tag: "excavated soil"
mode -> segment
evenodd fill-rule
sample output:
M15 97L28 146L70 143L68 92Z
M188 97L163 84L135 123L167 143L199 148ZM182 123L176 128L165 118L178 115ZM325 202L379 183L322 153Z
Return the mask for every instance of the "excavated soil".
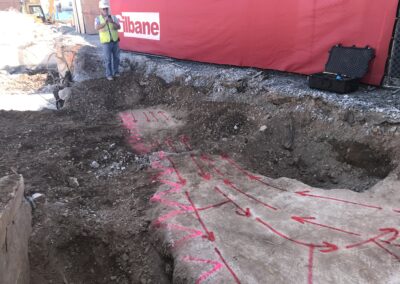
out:
M150 198L157 188L151 177L155 174L149 168L149 155L132 152L126 142L127 134L121 126L117 113L130 109L154 107L170 110L184 126L172 133L160 133L159 138L173 135L190 137L193 148L213 153L227 153L251 171L274 178L289 177L320 188L348 188L355 191L365 191L397 169L399 157L399 130L397 126L384 121L376 114L343 109L316 99L283 97L272 93L267 95L265 101L256 105L227 102L206 101L208 90L167 83L156 77L144 77L139 74L129 73L113 82L100 79L76 84L65 108L61 111L13 112L0 111L0 146L3 151L0 161L1 175L17 172L23 174L29 194L43 193L46 200L38 201L34 214L33 232L30 243L31 283L169 283L172 279L173 263L168 257L161 254L157 244L151 241L148 231L150 222L147 212ZM161 143L156 150L167 150L167 145ZM240 96L247 96L244 89Z

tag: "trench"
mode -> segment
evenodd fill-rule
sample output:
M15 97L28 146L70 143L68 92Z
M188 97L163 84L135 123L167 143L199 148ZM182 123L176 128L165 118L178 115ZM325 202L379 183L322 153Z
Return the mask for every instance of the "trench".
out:
M178 83L167 84L159 78L135 73L129 73L122 76L116 89L103 79L88 81L74 85L72 95L64 110L41 119L39 125L45 125L50 118L53 126L42 129L52 145L59 147L57 159L42 160L42 166L35 174L40 177L30 187L30 192L39 192L38 187L47 185L48 204L36 211L30 252L32 276L32 283L46 283L50 281L69 283L168 283L172 281L173 259L149 234L150 221L145 216L151 206L149 200L157 189L156 184L149 182L154 173L149 169L148 156L133 152L126 143L127 134L117 121L117 113L131 109L155 107L167 109L175 114L175 119L183 122L181 127L157 134L153 138L177 137L183 135L190 137L192 148L212 154L222 154L227 153L248 170L272 178L286 177L299 180L309 185L326 189L343 188L359 192L367 190L390 174L396 167L397 148L390 143L390 135L384 132L378 137L365 128L365 118L355 112L353 121L349 123L347 115L335 106L325 105L308 98L297 99L275 98L256 105L233 100L211 101L207 94L209 90L182 85ZM77 188L72 188L68 181L69 176L77 177L81 185ZM111 169L112 161L122 161L119 172ZM36 145L21 149L28 154L38 150ZM94 159L101 164L100 169L94 169L89 165ZM61 123L64 134L61 138L56 123ZM170 151L163 143L156 151ZM101 175L107 170L114 173L110 175Z

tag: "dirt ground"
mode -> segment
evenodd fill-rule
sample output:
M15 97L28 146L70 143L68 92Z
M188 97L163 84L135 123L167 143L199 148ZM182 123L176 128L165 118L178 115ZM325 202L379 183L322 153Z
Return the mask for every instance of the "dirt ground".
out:
M157 184L151 177L156 173L149 169L151 154L132 151L127 142L128 133L122 127L118 115L122 111L151 107L171 110L175 115L174 119L183 122L179 130L159 132L153 139L161 142L153 151L171 151L167 138L189 136L193 148L216 154L227 153L250 171L274 178L289 177L320 188L349 188L356 192L365 191L389 174L398 172L400 132L398 125L383 121L375 114L342 109L313 98L291 98L268 93L263 103L258 105L205 101L208 89L183 86L177 83L168 84L156 77L146 77L138 73L125 73L121 78L111 83L103 79L87 81L74 85L67 106L60 111L22 112L0 111L0 147L3 153L0 159L0 173L4 175L14 172L21 173L25 178L28 194L43 193L46 200L38 203L34 213L33 233L30 242L31 283L171 283L174 262L151 239L148 231L151 220L147 213L151 205L149 200L157 188ZM38 74L25 74L26 79Z

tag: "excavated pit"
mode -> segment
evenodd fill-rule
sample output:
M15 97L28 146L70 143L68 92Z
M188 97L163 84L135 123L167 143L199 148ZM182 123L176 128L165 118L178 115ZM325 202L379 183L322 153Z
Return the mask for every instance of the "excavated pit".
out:
M398 130L393 132L393 125L384 125L376 116L354 110L347 110L310 98L293 98L272 94L265 94L265 100L254 104L240 102L241 97L246 97L246 87L230 101L211 101L208 89L181 85L177 83L168 84L158 78L135 73L127 73L117 81L110 83L103 79L83 82L75 85L65 108L59 112L0 112L1 129L6 135L0 138L0 146L7 151L2 158L1 171L7 173L11 166L24 175L29 193L39 192L45 194L47 200L35 210L30 253L32 276L32 283L111 283L168 283L172 281L172 260L162 254L158 243L151 242L148 234L149 220L146 213L150 206L149 200L156 190L149 167L149 154L133 153L126 143L128 133L119 125L118 112L146 108L164 108L174 113L181 126L156 133L152 138L162 142L169 137L188 136L193 148L212 154L228 154L250 171L273 178L287 177L299 180L312 186L328 189L343 188L359 192L367 190L394 171L398 164ZM164 142L153 151L171 151Z
M286 104L269 112L268 104L260 107L240 104L211 102L198 104L194 110L189 112L186 125L180 133L192 137L197 148L205 150L213 149L214 153L230 153L241 161L251 171L274 178L287 177L299 180L312 186L328 189L337 188L346 188L359 192L367 190L379 181L385 178L397 165L390 159L396 156L393 151L378 142L382 137L367 135L368 131L361 127L345 125L343 121L328 114L324 117L313 117L318 110L310 107L311 101L305 100ZM295 111L300 104L305 110Z

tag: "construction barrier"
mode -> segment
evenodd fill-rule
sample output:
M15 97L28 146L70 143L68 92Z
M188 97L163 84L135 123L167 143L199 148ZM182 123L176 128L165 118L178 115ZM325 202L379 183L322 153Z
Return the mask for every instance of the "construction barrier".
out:
M328 52L331 46L338 44L363 47L368 45L376 49L376 57L372 63L370 71L365 79L367 83L379 85L383 78L399 0L374 1L370 0L235 0L204 0L200 1L168 0L149 1L145 0L113 0L111 3L112 13L118 15L122 26L120 32L122 49L169 56L175 58L214 63L257 67L305 74L309 74L322 71L328 58Z

